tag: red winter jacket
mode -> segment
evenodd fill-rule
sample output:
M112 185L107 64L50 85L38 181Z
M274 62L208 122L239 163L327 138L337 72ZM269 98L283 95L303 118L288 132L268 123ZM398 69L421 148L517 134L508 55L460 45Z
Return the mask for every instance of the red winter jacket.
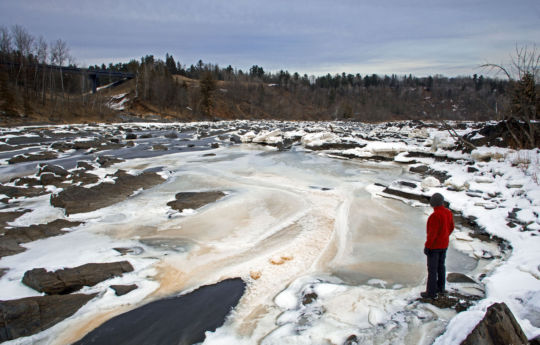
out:
M449 244L449 237L454 229L454 225L453 216L450 210L447 209L443 206L437 206L429 217L427 223L427 239L425 243L425 248L432 249L446 249Z

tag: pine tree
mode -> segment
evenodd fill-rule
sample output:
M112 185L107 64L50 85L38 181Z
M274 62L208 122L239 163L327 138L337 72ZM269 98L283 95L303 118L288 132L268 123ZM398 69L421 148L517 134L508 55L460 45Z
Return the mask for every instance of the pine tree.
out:
M201 104L202 110L205 115L209 115L214 105L213 94L216 88L216 82L211 72L205 71L202 75L200 82L200 88L202 97Z

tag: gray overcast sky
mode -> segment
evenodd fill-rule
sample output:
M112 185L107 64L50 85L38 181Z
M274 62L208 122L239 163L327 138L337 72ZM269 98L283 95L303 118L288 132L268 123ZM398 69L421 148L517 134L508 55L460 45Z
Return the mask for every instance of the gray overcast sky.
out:
M270 71L283 69L304 74L346 73L411 74L422 76L439 73L449 76L483 73L477 66L485 62L506 63L517 45L537 45L540 49L540 0L334 0L190 0L143 0L0 0L0 24L9 27L15 24L23 25L36 38L41 35L49 41L61 38L67 42L79 66L124 61L150 54L163 58L167 52L184 64L194 64L199 60L244 69L256 64Z

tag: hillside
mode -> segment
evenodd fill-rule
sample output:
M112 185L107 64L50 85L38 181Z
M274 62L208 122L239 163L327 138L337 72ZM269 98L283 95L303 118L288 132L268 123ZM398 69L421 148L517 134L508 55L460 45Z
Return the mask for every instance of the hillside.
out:
M47 94L45 102L39 92L26 96L23 88L10 89L15 96L10 112L3 110L2 125L41 123L114 122L140 119L144 120L179 121L249 119L308 120L355 120L369 122L409 119L424 119L443 118L459 120L493 119L497 115L495 103L504 104L504 93L489 92L489 88L475 88L473 78L465 78L461 80L435 79L430 86L422 86L422 81L416 81L418 85L405 86L407 80L401 81L402 85L373 85L358 84L331 86L304 83L300 80L277 83L273 83L256 78L231 78L222 81L211 76L210 89L202 90L201 85L203 79L196 79L181 75L168 75L161 77L132 79L113 87L101 86L95 95L85 90ZM69 82L71 77L66 74L64 82Z

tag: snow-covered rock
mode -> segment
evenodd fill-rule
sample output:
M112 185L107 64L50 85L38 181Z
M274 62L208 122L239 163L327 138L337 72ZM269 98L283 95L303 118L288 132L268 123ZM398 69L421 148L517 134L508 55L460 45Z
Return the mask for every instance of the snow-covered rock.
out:
M428 176L422 180L421 185L422 189L426 190L430 188L439 187L440 185L440 181L434 177L432 176Z
M330 132L317 132L315 133L310 133L303 136L301 140L302 145L306 147L314 147L323 146L324 144L328 144L339 143L341 140L339 136L334 133Z

